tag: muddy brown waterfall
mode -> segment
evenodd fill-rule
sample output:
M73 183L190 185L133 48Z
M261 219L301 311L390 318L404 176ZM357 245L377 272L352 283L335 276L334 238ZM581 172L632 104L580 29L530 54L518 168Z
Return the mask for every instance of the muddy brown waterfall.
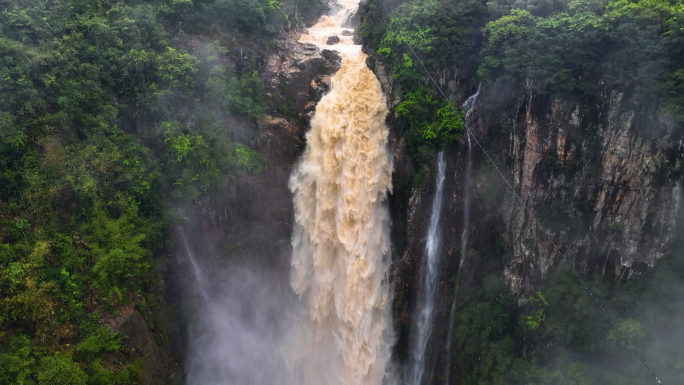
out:
M387 272L390 243L389 238L389 217L385 198L391 187L391 161L387 149L388 128L384 124L387 113L386 101L376 76L366 67L365 57L349 36L343 36L343 22L358 8L358 2L341 2L342 9L335 14L322 17L301 40L327 49L325 43L330 36L339 36L340 42L333 48L342 54L342 68L333 76L331 91L318 103L307 139L307 148L291 176L290 187L294 195L295 223L292 239L293 247L291 285L294 291L301 299L301 308L287 347L287 353L293 383L304 385L380 385L385 375L390 355L390 332Z

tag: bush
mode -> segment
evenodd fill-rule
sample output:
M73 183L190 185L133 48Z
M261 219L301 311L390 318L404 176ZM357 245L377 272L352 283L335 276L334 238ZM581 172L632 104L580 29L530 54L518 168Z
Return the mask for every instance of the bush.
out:
M40 385L53 385L57 384L64 385L86 385L87 376L76 363L73 362L70 356L67 356L57 353L49 357L44 357L41 361L40 367L38 373L38 380Z
M74 358L79 361L86 361L94 359L104 352L111 353L117 353L123 350L123 346L122 342L123 336L118 333L114 333L103 327L99 327L96 331L85 338L78 343L74 354Z
M30 373L30 367L33 361L29 356L29 339L24 335L18 335L11 340L9 347L4 353L0 354L0 385L23 385L32 383L27 378Z
M421 156L417 154L429 154L436 149L444 149L460 138L464 128L462 123L463 113L454 111L448 101L441 101L434 99L429 89L421 88L414 92L408 92L404 95L404 99L396 108L396 112L407 120L411 128L410 140L411 150L414 156Z

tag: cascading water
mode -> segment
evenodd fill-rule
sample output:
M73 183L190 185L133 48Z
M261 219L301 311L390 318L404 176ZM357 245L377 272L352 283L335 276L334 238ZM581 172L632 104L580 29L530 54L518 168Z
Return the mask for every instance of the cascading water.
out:
M480 90L480 86L478 86L476 93L472 95L464 102L463 106L466 112L465 115L465 124L467 140L467 156L463 195L463 229L461 243L461 257L459 265L459 270L462 268L465 261L466 249L468 241L470 213L470 203L472 176L472 148L471 129L473 128L472 119L472 115Z
M183 243L184 248L187 259L189 260L192 267L193 275L195 279L197 288L200 292L206 306L209 308L210 304L209 298L207 292L207 282L206 277L202 271L199 267L196 261L193 253L187 241L184 229L178 228L177 231Z
M335 14L324 16L302 36L302 42L315 44L321 48L333 48L342 55L342 67L332 78L331 90L318 103L307 137L307 148L290 176L289 186L294 196L295 220L292 238L293 252L290 272L285 279L277 267L243 263L216 255L212 259L219 262L208 269L203 263L207 256L193 254L193 250L202 250L201 240L186 235L183 227L179 231L187 256L183 260L189 288L198 290L185 290L184 306L189 307L187 385L215 385L238 384L265 385L381 385L388 375L393 336L390 319L388 270L389 258L389 214L385 197L391 188L391 155L387 150L388 129L384 124L387 113L386 101L378 80L365 64L365 56L342 26L358 7L358 1L341 1ZM341 41L333 47L324 44L330 35L337 35Z
M284 284L277 274L257 270L247 267L228 267L212 266L210 270L206 265L206 256L194 253L193 246L198 246L185 228L179 228L178 233L184 249L183 258L179 255L179 264L187 275L184 307L191 310L187 320L188 346L186 368L187 372L186 385L217 385L240 384L263 385L293 385L285 379L286 368L281 354L276 349L281 343L285 329L283 325L292 296L283 291Z
M388 129L384 123L387 112L386 101L378 80L365 64L365 56L351 38L342 34L342 24L358 6L358 1L340 2L343 9L332 16L324 16L300 40L326 48L326 38L334 34L342 40L333 48L342 55L342 68L333 76L331 90L318 103L307 138L307 148L291 176L290 188L294 195L295 223L292 239L293 251L290 284L302 303L301 315L297 318L287 351L292 385L380 385L385 377L390 356L391 338L388 299L389 214L386 205L386 194L391 188L391 158L387 151Z
M408 384L413 385L420 385L426 370L426 351L429 338L431 334L435 292L437 284L439 261L439 255L442 244L440 222L446 163L443 152L438 154L436 188L433 202L424 259L421 291L417 305L417 316L416 329L412 341L410 351L410 360Z
M466 112L465 117L465 132L467 139L467 151L466 168L463 191L463 221L462 226L463 228L460 249L461 256L459 264L458 277L460 280L460 272L465 260L466 252L468 241L470 217L470 203L472 176L472 148L471 129L473 128L472 119L472 115L480 90L479 85L476 93L472 95L464 102L463 106ZM455 294L450 311L449 327L447 338L447 356L445 366L444 384L448 385L450 380L451 355L453 340L453 331L457 301Z

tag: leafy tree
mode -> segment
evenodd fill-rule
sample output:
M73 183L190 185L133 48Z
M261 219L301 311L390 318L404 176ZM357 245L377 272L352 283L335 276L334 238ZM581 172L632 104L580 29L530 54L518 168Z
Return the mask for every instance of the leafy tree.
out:
M449 102L434 100L428 90L420 89L419 91L406 93L403 100L396 108L396 112L407 119L413 129L414 140L437 147L446 147L458 139L463 131L462 114L455 112Z
M30 358L29 339L24 335L18 335L11 340L9 347L4 353L0 354L0 384L5 385L17 384L19 385L30 384L28 377L30 373L30 366L33 360Z

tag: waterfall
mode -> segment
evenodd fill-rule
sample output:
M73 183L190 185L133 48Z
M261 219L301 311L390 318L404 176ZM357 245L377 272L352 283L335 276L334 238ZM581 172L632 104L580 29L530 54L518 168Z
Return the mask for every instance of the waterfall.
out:
M464 102L463 106L466 112L464 125L465 123L467 142L467 152L466 171L464 180L463 199L463 228L461 242L461 257L459 265L459 270L462 268L465 260L466 250L468 239L468 235L470 215L470 203L472 176L472 148L471 129L473 128L472 119L472 115L480 90L480 86L479 85L476 93L472 95Z
M301 315L296 320L287 352L293 385L380 385L385 377L390 356L389 284L387 280L389 251L389 216L385 198L391 187L391 159L387 149L388 129L384 122L388 112L385 98L378 80L365 64L365 56L349 36L342 35L342 23L358 6L358 1L343 2L342 9L334 15L324 16L300 39L326 49L326 38L335 34L342 41L333 47L342 55L342 68L333 76L331 90L319 102L306 137L307 147L291 175L290 188L294 197L295 221L292 239L293 249L290 284L301 300Z
M459 264L458 277L457 282L459 282L461 269L465 261L466 251L468 242L470 217L470 205L472 174L472 147L471 130L474 126L472 123L472 116L480 90L479 85L476 93L472 95L464 102L463 106L466 112L464 124L465 132L467 139L467 149L466 168L463 191L463 218L460 250L461 256ZM456 292L451 306L447 339L447 356L445 366L444 384L448 385L450 380L451 356L453 340L453 329L455 321L455 314L457 302Z
M446 163L444 157L444 153L440 152L438 156L437 167L436 189L432 206L429 230L427 239L421 280L422 285L417 306L417 328L412 341L408 384L413 385L420 385L425 372L426 362L426 353L428 341L431 334L435 292L437 282L439 262L439 255L442 245L440 222Z
M179 265L187 275L189 285L185 290L184 306L192 308L192 316L186 319L188 340L185 383L189 385L218 385L239 384L262 385L295 385L285 380L286 367L278 348L286 331L283 325L291 299L282 289L283 285L277 274L242 266L225 267L213 265L210 270L203 262L208 258L201 253L196 254L197 239L188 236L187 229L179 227L177 232L184 250L179 252Z
M198 265L196 261L193 253L187 241L186 235L184 230L179 227L177 231L183 243L184 248L187 259L189 260L193 269L193 277L195 278L196 284L206 305L209 310L210 305L211 307L207 291L207 282L206 277Z

